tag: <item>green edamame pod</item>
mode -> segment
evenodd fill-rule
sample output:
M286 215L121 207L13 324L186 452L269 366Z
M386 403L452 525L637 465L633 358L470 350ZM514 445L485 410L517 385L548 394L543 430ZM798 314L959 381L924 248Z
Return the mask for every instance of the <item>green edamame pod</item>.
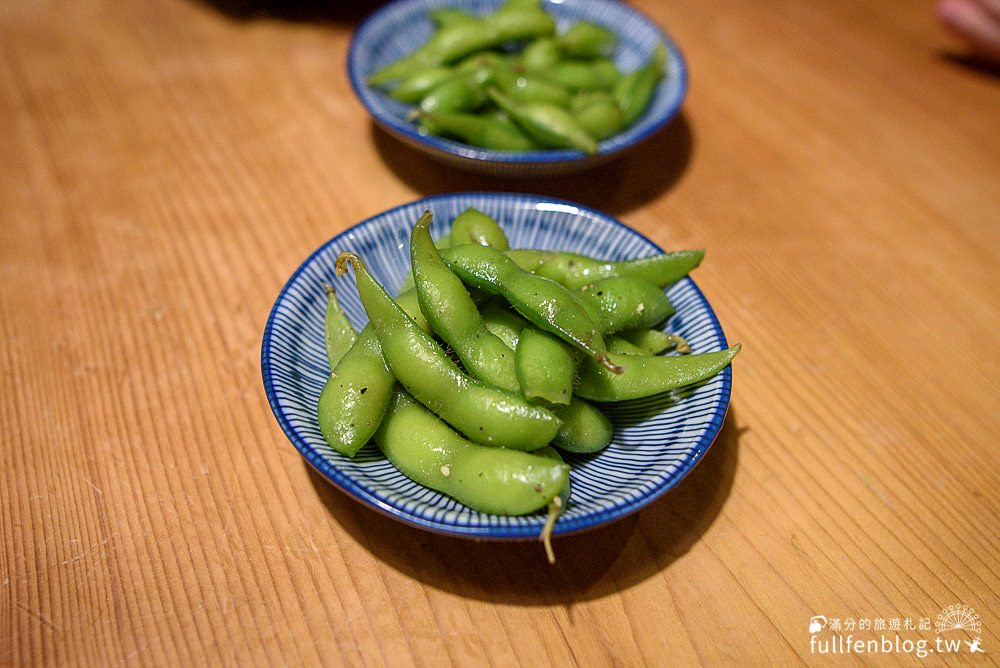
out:
M522 330L531 324L514 311L498 302L489 302L481 309L480 314L487 329L502 341L512 352L516 349Z
M553 412L563 421L553 441L554 445L563 451L578 453L591 453L600 451L609 445L613 437L613 425L603 412L575 395L567 406L553 406Z
M578 298L601 328L603 335L625 330L651 327L663 321L676 311L666 294L654 284L643 279L629 276L620 276L601 279L583 287Z
M421 308L434 332L450 345L470 375L481 381L512 392L519 392L513 351L487 329L473 301L462 282L444 263L432 242L429 230L430 217L425 215L417 222L412 231L410 244L411 264ZM469 219L476 217L470 214Z
M504 296L519 313L540 329L551 332L586 353L614 373L617 368L608 362L604 342L598 326L584 308L567 289L553 281L524 271L501 251L483 246L466 245L450 248L441 253L446 263L466 284L490 294Z
M432 8L428 10L428 16L437 28L444 28L476 20L475 16L461 9L444 7Z
M560 421L551 413L511 393L482 383L464 375L437 343L417 326L370 275L359 257L352 253L341 253L337 260L338 273L346 273L348 264L353 265L357 279L359 295L375 331L386 362L398 381L419 401L470 439L483 444L529 451L543 446L552 440ZM467 248L486 248L471 245Z
M513 121L531 138L543 146L554 148L569 148L579 150L590 155L597 152L596 142L579 125L567 111L555 105L539 103L518 104L495 89L491 89L488 94L498 106L510 115Z
M394 89L389 94L395 99L408 103L417 103L446 81L456 78L457 74L450 68L442 66L435 66L415 72L406 78Z
M383 86L411 74L419 69L430 66L450 64L471 53L501 45L509 41L535 38L553 34L555 29L555 20L545 12L535 9L513 8L487 16L447 26L440 29L425 43L410 54L379 69L368 78L371 86Z
M507 0L496 12L499 13L510 11L542 11L542 0Z
M494 118L484 118L473 114L454 112L417 112L412 116L419 120L423 129L433 135L453 137L472 145L492 150L507 151L528 151L537 147L514 123Z
M551 408L552 412L563 421L552 443L564 451L579 453L590 453L599 451L611 443L613 435L613 427L609 419L596 407L574 395L568 405L556 405ZM516 349L522 332L531 325L513 310L494 302L484 306L481 313L484 323L488 330L502 340L510 349Z
M329 365L332 370L353 344L357 337L356 333L339 304L333 285L323 285L328 298L324 322L324 337Z
M619 132L624 125L622 112L616 103L609 94L603 91L586 91L577 94L571 102L570 108L580 126L592 136L599 141L609 138Z
M610 335L605 337L607 346L610 353L634 355L645 355L652 354L636 345L627 339L617 335Z
M675 356L640 356L610 353L611 361L624 370L619 374L613 374L588 359L582 360L575 392L584 398L604 402L643 398L696 383L712 377L727 367L742 347L739 343L726 350L679 357Z
M351 347L343 355L334 368L320 395L317 408L318 424L326 442L338 453L351 457L370 439L380 423L389 401L395 379L385 362L375 331L370 323L359 334ZM398 303L424 330L430 330L420 311L416 295L413 291L400 295Z
M523 104L533 103L554 105L563 108L567 108L571 100L571 93L562 86L531 75L526 75L518 78L513 88L506 92L513 101Z
M639 349L641 354L656 355L675 347L679 353L690 353L691 349L682 337L655 329L639 329L620 332L619 337L630 343Z
M622 76L613 63L607 60L599 60L594 62L571 61L562 61L544 70L536 71L537 75L547 80L558 84L572 91L591 90L610 90L622 80Z
M549 104L564 108L568 107L572 99L569 91L563 86L529 74L517 73L508 68L498 67L493 70L493 81L501 92L517 104Z
M512 249L507 251L507 255L520 267L526 271L533 272L545 262L554 257L555 253L550 251L531 249Z
M612 94L622 111L625 125L630 125L642 115L652 98L658 84L664 75L664 67L666 52L664 46L659 44L654 53L647 63L624 77L613 89Z
M575 253L556 253L536 270L537 274L552 279L571 289L578 289L599 279L615 276L632 276L649 281L661 288L665 288L683 278L693 269L697 267L704 257L704 250L684 250L659 254L634 260L618 261L600 260Z
M514 359L516 372L522 394L531 401L543 401L553 404L566 405L570 403L576 366L576 362L572 349L558 337L534 328L530 327L523 330L516 347Z
M612 52L617 43L617 36L604 27L588 21L579 21L571 26L561 35L557 38L559 48L569 57L588 59L600 56L607 56Z
M472 243L492 247L502 251L508 250L509 244L506 235L495 219L488 215L474 208L469 208L454 218L451 224L450 237L450 245L455 246L468 243Z
M464 439L419 403L402 391L396 391L393 396L384 420L375 435L375 441L392 464L406 476L421 484L441 492L480 512L508 515L523 515L543 509L558 495L567 491L569 467L547 454L543 456L508 449L485 447Z
M456 72L461 72L474 70L482 68L490 68L499 67L509 61L510 57L493 51L482 51L470 55L456 63L453 67Z
M563 58L560 48L555 39L549 38L537 39L525 47L521 54L519 61L525 72L529 72L547 69L557 64Z
M498 46L510 41L521 40L528 40L553 35L555 31L555 19L537 5L533 7L519 7L511 6L502 8L495 13L485 18L488 29L495 32L494 41L490 46Z
M446 79L430 91L420 102L420 109L426 113L436 113L459 112L475 109L483 105L487 100L485 85L489 77L489 69L481 68Z

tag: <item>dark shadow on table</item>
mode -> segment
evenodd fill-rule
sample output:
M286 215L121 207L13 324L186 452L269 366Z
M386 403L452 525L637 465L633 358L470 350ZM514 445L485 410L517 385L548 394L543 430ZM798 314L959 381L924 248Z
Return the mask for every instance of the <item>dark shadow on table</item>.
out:
M401 180L415 190L426 195L465 191L495 191L525 193L565 198L616 215L626 213L653 200L671 188L683 175L692 154L694 140L690 125L684 114L680 112L667 126L621 157L592 169L562 176L507 179L474 174L460 170L433 159L396 139L373 124L371 132L376 147L384 163Z
M939 54L940 59L952 65L960 67L975 74L984 75L996 79L1000 79L1000 63L988 60L979 56L968 54L949 52L943 52Z
M675 488L642 511L605 527L559 538L553 541L558 563L550 567L539 542L478 542L435 534L408 526L364 507L336 489L309 467L311 483L337 523L372 555L398 571L437 589L492 602L521 605L569 605L623 591L657 574L691 549L716 520L730 493L737 470L739 441L742 432L731 409L718 437L697 467Z
M273 19L294 22L350 24L358 23L381 5L385 4L384 0L352 0L347 2L307 0L197 0L202 4L206 5L235 20Z

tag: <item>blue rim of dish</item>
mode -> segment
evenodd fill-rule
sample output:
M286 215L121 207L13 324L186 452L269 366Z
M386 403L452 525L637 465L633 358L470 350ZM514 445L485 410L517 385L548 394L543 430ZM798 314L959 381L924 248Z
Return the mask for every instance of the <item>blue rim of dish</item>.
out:
M660 253L662 248L646 236L606 213L569 200L520 193L462 192L430 196L388 209L342 231L314 251L291 275L277 297L268 317L263 336L261 354L262 377L269 404L284 433L310 465L337 487L358 501L398 521L443 535L484 540L518 540L537 539L538 529L531 526L498 527L492 526L470 527L429 520L413 515L386 502L337 469L298 432L280 405L274 386L272 364L270 359L272 334L277 314L285 296L299 277L314 260L347 235L403 209L417 206L431 208L432 203L462 197L518 201L533 204L547 204L572 207L621 228L643 240ZM585 531L619 520L644 508L674 487L691 471L709 449L722 428L730 404L732 383L732 369L729 365L719 375L721 382L718 398L711 418L687 456L661 483L657 489L642 496L584 516L557 521L552 536L560 536ZM729 345L717 316L698 286L689 277L684 279L693 291L697 302L705 309L711 331L725 348Z
M628 133L628 129L598 144L598 152L593 157L572 149L552 149L516 152L481 149L464 143L420 133L413 124L405 122L369 103L365 93L371 89L364 81L363 64L358 62L356 46L379 20L402 4L423 4L424 0L397 0L381 7L363 20L355 32L349 47L347 63L348 75L356 96L376 121L389 131L437 150L474 161L531 164L561 163L609 156L639 144L659 131L676 116L687 94L688 83L687 64L677 45L661 27L638 9L617 2L613 3L619 11L632 13L653 28L668 51L667 63L675 63L676 71L669 74L678 78L678 91L662 114L639 133L622 143L619 138ZM633 124L633 129L643 124L645 114ZM586 0L591 3L610 3L610 0Z

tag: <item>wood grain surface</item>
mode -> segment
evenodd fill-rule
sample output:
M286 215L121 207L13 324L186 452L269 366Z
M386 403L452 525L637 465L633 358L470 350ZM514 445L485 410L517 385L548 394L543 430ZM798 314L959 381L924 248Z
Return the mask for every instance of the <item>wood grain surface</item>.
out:
M872 620L855 638L878 638L877 622L934 620L946 605L968 605L981 617L981 653L931 654L928 665L996 663L1000 654L1000 464L997 447L1000 382L1000 77L966 60L934 23L930 2L847 2L827 0L633 2L669 30L688 57L691 87L680 117L632 155L603 170L565 178L498 182L457 172L425 159L375 129L351 91L344 64L352 31L375 4L174 0L4 0L0 10L0 665L747 665L914 663L907 652L823 656L810 647L809 618ZM413 530L361 507L311 471L272 418L259 376L260 339L268 311L285 280L310 252L349 224L427 194L464 190L520 190L573 199L613 214L666 247L708 247L709 257L696 275L730 337L746 346L735 364L733 404L721 435L703 462L678 488L644 511L606 528L556 541L559 563L550 569L538 545L474 543ZM890 636L935 642L936 630L903 628Z

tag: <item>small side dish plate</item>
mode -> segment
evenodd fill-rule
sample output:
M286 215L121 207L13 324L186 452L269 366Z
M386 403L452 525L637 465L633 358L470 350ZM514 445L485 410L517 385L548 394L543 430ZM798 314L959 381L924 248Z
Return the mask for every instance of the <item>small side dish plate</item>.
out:
M455 7L476 14L491 13L501 6L502 0L397 0L383 5L364 21L355 32L348 54L348 71L355 93L377 124L392 136L435 159L465 170L497 176L514 177L563 174L596 166L632 148L655 133L676 115L686 94L687 70L679 48L659 26L635 9L617 0L545 0L544 8L556 18L559 31L582 19L602 25L618 35L619 44L612 57L619 69L626 72L636 69L648 59L660 43L666 47L666 74L644 114L629 128L599 144L597 155L590 156L571 150L543 150L523 152L505 152L482 149L444 138L422 135L406 117L412 107L365 83L373 72L413 51L432 35L434 28L427 14L428 8Z
M386 211L347 229L320 247L292 274L273 306L263 334L262 365L264 388L275 416L290 440L308 462L334 485L365 505L410 525L445 534L478 539L536 539L545 521L544 513L520 518L479 513L403 477L370 442L352 461L329 449L321 435L316 418L317 399L329 374L323 332L326 298L323 283L335 284L340 302L352 323L359 330L367 321L352 275L335 276L335 260L340 251L355 251L365 260L373 275L394 294L408 272L409 233L415 220L427 209L433 213L432 235L443 236L452 218L472 206L494 217L507 232L511 246L573 251L608 259L628 259L662 252L652 241L608 215L571 202L529 195L490 193L460 193L427 198ZM564 455L572 467L570 504L555 526L554 536L601 526L636 512L679 483L705 453L723 424L730 398L731 368L697 387L606 407L616 432L609 448L594 455ZM667 291L678 312L666 324L666 330L684 337L696 353L728 348L723 330L705 297L689 277Z

